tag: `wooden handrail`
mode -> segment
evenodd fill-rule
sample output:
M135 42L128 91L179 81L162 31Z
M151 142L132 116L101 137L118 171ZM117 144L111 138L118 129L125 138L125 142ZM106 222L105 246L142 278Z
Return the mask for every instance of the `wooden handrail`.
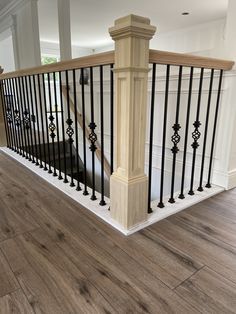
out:
M108 161L104 155L104 170L108 179L110 176L110 166ZM101 149L99 143L96 143L97 148L95 152L96 156L100 162L101 164L101 160L102 154ZM77 111L77 121L81 128L82 130L83 128L83 119L81 114ZM67 88L64 84L62 87L62 92L65 99L67 99ZM70 96L69 97L69 102L71 111L75 114L74 108L74 104ZM89 137L90 131L86 126L85 129L85 135L87 140L89 141Z
M32 68L24 69L0 75L0 80L19 77L39 74L57 72L82 68L94 67L95 66L113 64L114 62L114 53L115 52L111 51L109 52L101 53L87 56L70 60L64 61Z
M113 50L109 52L101 53L88 56L46 65L27 69L20 70L3 74L0 74L0 80L19 77L23 76L32 75L70 70L82 68L93 67L95 66L113 64L115 61L115 55ZM155 50L150 50L149 55L149 62L151 63L176 65L177 66L181 65L184 66L191 66L199 68L214 69L231 70L234 65L233 61L210 58L186 54Z
M152 63L162 64L167 65L165 64L180 66L180 65L185 66L192 66L198 68L214 69L219 70L231 70L234 65L234 62L232 61L217 59L198 56L187 54L169 52L156 50L150 50L149 57L149 62Z

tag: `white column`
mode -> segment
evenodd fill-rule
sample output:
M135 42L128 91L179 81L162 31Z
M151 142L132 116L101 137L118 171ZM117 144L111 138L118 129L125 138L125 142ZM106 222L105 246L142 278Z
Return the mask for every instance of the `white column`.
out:
M68 60L72 58L71 31L70 9L70 0L59 0L57 1L58 5L58 14L59 32L60 52L60 59L63 60Z
M228 6L226 22L225 33L225 42L224 51L225 57L227 57L229 59L236 60L236 41L235 37L236 29L236 1L234 0L228 0Z
M115 65L114 69L115 77L115 88L116 92L115 103L115 123L116 127L115 134L115 147L116 169L111 177L110 184L111 214L112 218L119 222L124 228L129 229L147 219L148 179L144 172L145 158L146 113L147 109L147 83L149 67L149 41L154 35L156 28L150 25L149 19L133 15L116 20L114 27L110 28L110 34L115 42Z
M39 34L38 11L38 0L27 0L20 8L15 15L15 34L13 34L15 37L14 41L15 49L17 49L18 67L22 69L23 68L33 67L36 66L40 66L41 64L40 39Z
M17 33L16 31L17 27L16 20L16 16L14 15L12 15L12 23L11 27L12 39L13 46L14 58L15 68L17 71L20 67L19 57L18 44Z

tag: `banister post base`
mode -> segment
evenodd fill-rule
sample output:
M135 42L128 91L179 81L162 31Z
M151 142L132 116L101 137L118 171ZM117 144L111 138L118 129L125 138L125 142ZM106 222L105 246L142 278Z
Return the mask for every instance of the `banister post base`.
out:
M126 180L121 176L115 173L111 177L111 189L110 193L111 203L111 217L128 230L138 224L147 220L147 213L148 181L147 176L143 175L142 177L131 179L133 180Z

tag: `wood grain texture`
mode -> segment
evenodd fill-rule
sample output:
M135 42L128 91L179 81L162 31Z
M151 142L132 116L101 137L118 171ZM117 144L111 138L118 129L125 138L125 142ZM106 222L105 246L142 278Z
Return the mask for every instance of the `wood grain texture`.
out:
M1 280L0 287L5 293L0 300L0 307L6 308L4 314L13 313L53 313L136 313L178 313L182 314L201 313L236 313L235 301L236 285L236 250L234 243L236 232L236 218L234 214L235 205L232 201L236 196L236 191L230 191L208 200L176 215L168 218L129 237L123 236L85 209L9 157L0 152L0 195L9 209L28 218L26 225L10 238L3 237L0 241L0 250L7 271L4 271L5 277L16 278L19 284L8 285L6 280ZM0 220L7 214L2 205L0 209ZM33 227L29 230L30 221ZM2 286L9 286L3 290Z
M221 276L207 267L206 266L187 280L176 289L177 293L183 298L190 303L195 307L202 313L226 314L235 313L236 309L236 284L235 284Z
M176 53L156 50L150 50L149 55L149 62L151 63L176 65L177 66L181 65L184 66L192 66L198 68L214 69L231 70L234 65L234 62L229 60L224 60L204 57L187 54Z
M0 80L30 75L40 74L47 73L56 72L75 69L91 67L101 65L106 65L113 64L114 62L114 53L115 52L111 51L110 52L106 52L97 54L90 55L88 56L60 62L55 63L41 66L32 68L24 69L0 75Z
M10 294L6 295L5 296L0 298L0 314L34 314L33 308L32 308L23 292L20 290L16 290Z
M11 269L8 264L6 259L1 251L0 252L0 297L5 295L19 288L18 282L17 281Z

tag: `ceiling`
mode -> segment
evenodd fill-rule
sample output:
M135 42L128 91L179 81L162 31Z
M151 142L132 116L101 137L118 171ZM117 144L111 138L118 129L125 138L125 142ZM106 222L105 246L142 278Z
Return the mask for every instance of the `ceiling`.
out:
M95 48L111 44L111 40L108 33L108 28L113 25L115 19L127 15L131 13L148 17L151 19L151 23L157 27L159 33L163 33L173 31L177 29L189 27L199 24L204 23L223 18L226 16L228 0L71 0L71 18L72 44L84 47ZM38 0L39 12L40 34L41 40L58 42L57 0ZM184 17L181 13L186 11L191 13ZM0 6L6 0L0 0Z

